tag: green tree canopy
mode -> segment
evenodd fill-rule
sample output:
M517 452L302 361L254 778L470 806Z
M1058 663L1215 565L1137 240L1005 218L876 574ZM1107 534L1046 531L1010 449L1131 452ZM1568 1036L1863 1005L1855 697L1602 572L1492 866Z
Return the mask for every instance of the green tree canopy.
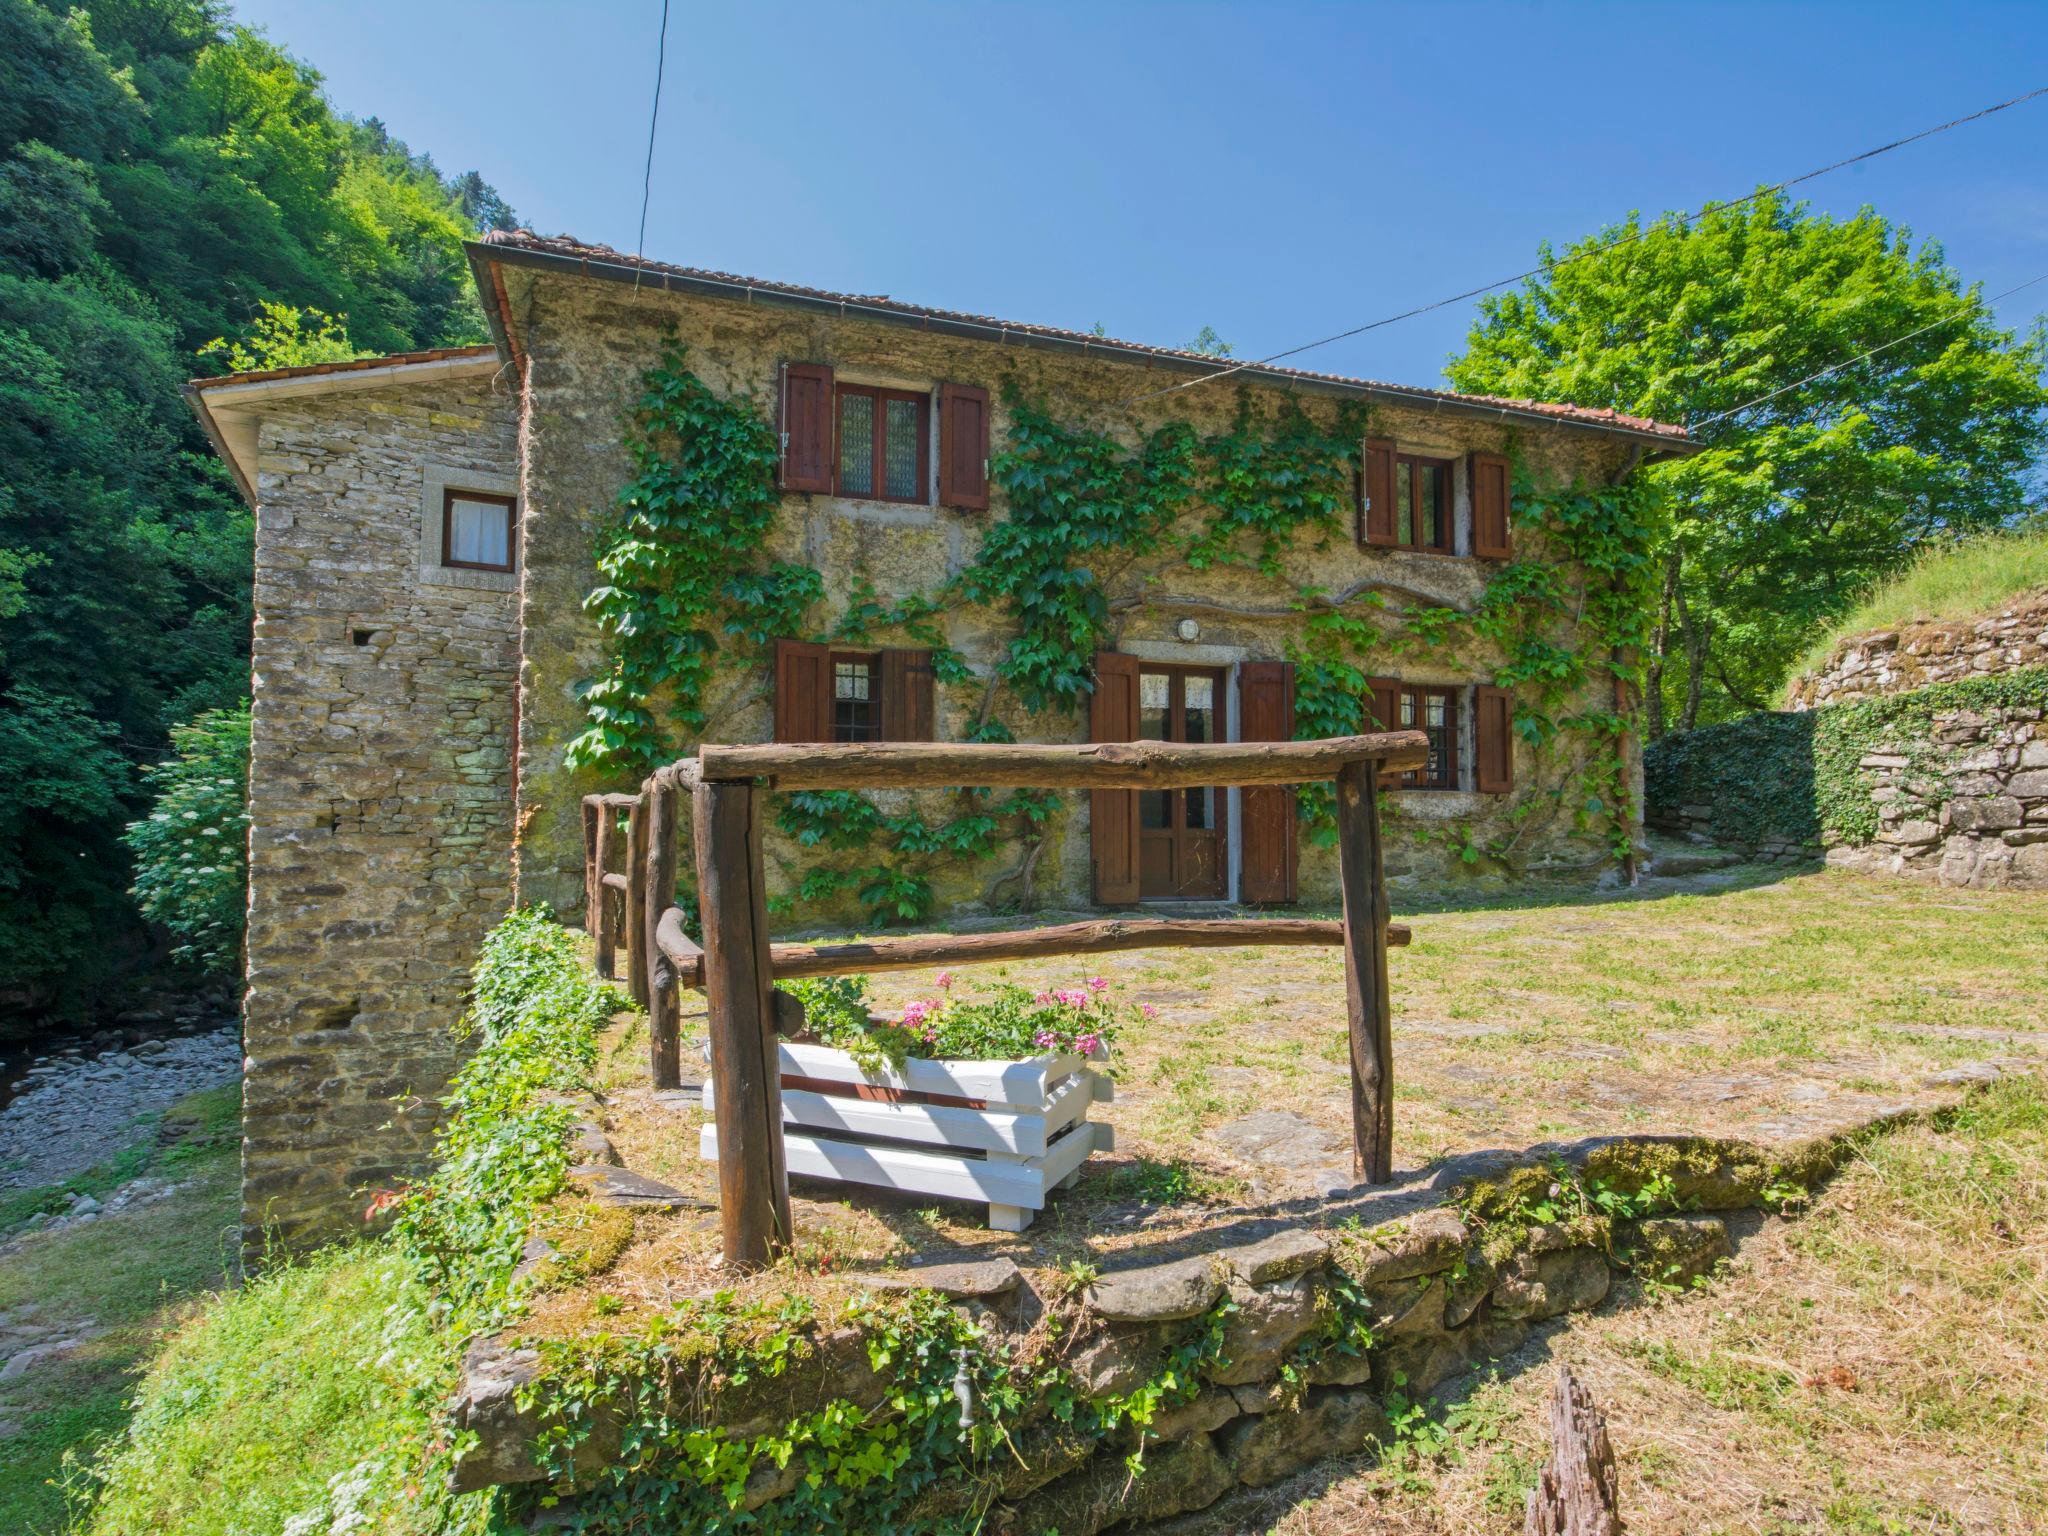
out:
M164 753L173 723L233 703L247 690L251 523L178 393L187 377L259 360L267 365L480 340L485 334L460 251L474 207L509 221L511 211L475 173L453 181L374 125L341 118L324 99L317 74L208 0L96 0L83 6L0 0L0 783L18 786L0 823L0 1007L82 995L135 921L120 827L140 808L141 768Z
M1557 255L1544 248L1545 272L1518 290L1487 299L1448 375L1458 389L1603 407L1692 427L1704 451L1648 470L1671 496L1674 530L1664 556L1663 611L1650 664L1652 732L1766 706L1812 635L1925 545L2009 524L2024 514L2047 440L2041 350L1997 326L1977 287L1965 287L1940 250L1867 210L1839 221L1767 192L1740 206L1609 227Z

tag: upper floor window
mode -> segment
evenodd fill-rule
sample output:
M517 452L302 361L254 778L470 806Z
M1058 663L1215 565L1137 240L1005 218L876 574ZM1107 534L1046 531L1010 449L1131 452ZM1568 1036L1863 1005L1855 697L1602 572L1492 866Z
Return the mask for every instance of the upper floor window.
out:
M1453 551L1451 482L1452 461L1409 454L1394 455L1394 520L1397 546L1446 553Z
M837 386L838 448L836 491L841 496L923 504L928 500L928 396L907 391L843 384Z
M441 555L444 566L460 569L508 573L514 569L514 512L516 497L449 488L443 494Z

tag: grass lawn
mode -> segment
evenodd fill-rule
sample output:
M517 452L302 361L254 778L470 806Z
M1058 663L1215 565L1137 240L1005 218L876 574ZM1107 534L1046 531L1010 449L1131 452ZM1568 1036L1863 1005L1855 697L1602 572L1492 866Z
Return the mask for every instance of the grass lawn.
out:
M233 1271L238 1243L237 1202L239 1090L232 1086L193 1095L177 1104L109 1166L61 1186L102 1194L119 1182L147 1174L178 1180L183 1187L157 1203L113 1212L65 1230L21 1238L0 1250L0 1316L53 1338L89 1335L76 1352L32 1365L0 1388L0 1531L27 1535L66 1529L63 1454L121 1430L136 1379L162 1331L183 1317L192 1298L222 1286ZM32 1191L9 1197L13 1220L51 1203Z
M1806 1213L1754 1223L1729 1271L1702 1293L1660 1302L1636 1296L1555 1324L1380 1465L1275 1489L1233 1529L1297 1536L1420 1536L1520 1531L1522 1501L1547 1450L1544 1400L1559 1361L1569 1363L1604 1408L1621 1475L1620 1509L1637 1536L1760 1536L2034 1532L2048 1529L2048 1101L2039 1078L2012 1078L1940 1122L1874 1137Z
M1829 872L1752 874L1693 892L1448 911L1403 911L1415 943L1393 953L1397 1168L1422 1169L1451 1154L1629 1132L1714 1133L1778 1146L1866 1119L1876 1110L1938 1097L1932 1080L1986 1063L2027 1066L2048 1055L2048 968L2019 960L2042 952L2048 904L2037 894L1945 890ZM1125 1037L1114 1102L1096 1111L1115 1126L1117 1153L1091 1160L1081 1184L1017 1238L988 1233L972 1208L866 1196L838 1201L829 1186L798 1183L800 1231L823 1252L845 1262L876 1263L920 1249L1010 1253L1027 1266L1087 1258L1129 1240L1119 1218L1138 1202L1147 1243L1200 1224L1215 1205L1313 1200L1317 1180L1349 1180L1349 1086L1340 956L1335 950L1145 951L1037 966L968 967L1051 985L1098 972L1160 1011L1156 1022ZM695 1157L700 1110L651 1100L638 1024L614 1038L607 1077L616 1137L630 1166L711 1198L714 1171ZM684 1221L644 1253L650 1290L708 1278L716 1224ZM906 972L874 979L882 1002L897 1006L930 988L931 977ZM1278 1114L1293 1131L1278 1153L1246 1140L1245 1122ZM685 1030L701 1027L701 1001L686 999Z

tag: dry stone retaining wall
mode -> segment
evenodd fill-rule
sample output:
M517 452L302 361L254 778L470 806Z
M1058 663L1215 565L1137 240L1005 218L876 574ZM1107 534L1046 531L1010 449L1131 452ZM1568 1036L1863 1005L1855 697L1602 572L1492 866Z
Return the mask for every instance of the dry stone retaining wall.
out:
M514 401L488 379L440 380L252 406L260 415L256 508L249 911L244 1076L244 1232L252 1246L271 1230L293 1245L361 1228L361 1190L395 1184L427 1160L440 1090L460 1059L454 1034L478 943L511 902L512 764L518 639L515 591L424 568L429 473L478 490L499 487L517 463Z
M1977 619L1920 623L1852 637L1842 642L1825 666L1794 681L1786 705L1796 711L1868 698L1947 681L2048 663L2048 591L2032 595L1995 615Z
M2042 707L2017 705L1979 711L1963 709L1933 716L1931 739L1902 736L1861 757L1858 765L1878 814L1876 839L1864 844L1837 843L1826 855L1831 866L1934 880L1951 887L2048 889L2048 728Z

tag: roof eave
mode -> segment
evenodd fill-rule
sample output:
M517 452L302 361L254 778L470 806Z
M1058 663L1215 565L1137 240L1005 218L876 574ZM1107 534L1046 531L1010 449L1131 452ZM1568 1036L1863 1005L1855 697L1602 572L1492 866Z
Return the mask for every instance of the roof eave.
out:
M469 241L465 245L501 356L516 361L519 350L501 310L502 293L491 270L493 264L534 268L611 281L633 282L652 291L688 294L902 325L932 333L1075 355L1096 355L1194 375L1216 371L1215 363L1107 339L1056 336L1003 324L907 308L888 307L746 283L522 246ZM1641 445L1659 455L1688 455L1702 446L1691 439L1617 423L1599 422L1430 390L1301 374L1290 370L1247 364L1230 366L1230 376L1302 392L1390 402L1482 418L1589 431Z

